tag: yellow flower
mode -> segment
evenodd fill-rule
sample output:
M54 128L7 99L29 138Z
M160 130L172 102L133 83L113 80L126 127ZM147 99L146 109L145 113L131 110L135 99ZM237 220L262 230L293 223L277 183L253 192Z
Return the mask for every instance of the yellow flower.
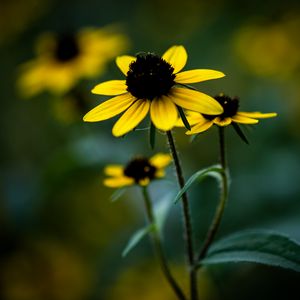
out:
M205 131L215 124L222 127L230 125L231 123L250 124L255 124L259 122L258 118L259 119L270 118L278 115L275 113L247 112L239 111L239 102L238 98L232 98L223 94L218 95L214 98L223 106L224 112L221 114L212 116L210 115L201 114L196 112L187 112L187 118L191 126L191 130L185 133L189 135L200 133ZM178 121L176 125L183 127L182 121Z
M43 35L37 43L37 55L35 59L24 64L21 68L20 76L18 82L18 86L23 96L32 96L45 90L49 91L56 94L62 94L70 90L81 78L92 78L103 72L108 61L112 59L127 47L128 42L125 36L116 32L114 29L106 28L101 29L85 28L76 33L67 33L56 35L51 33Z
M167 154L159 153L148 159L144 157L137 157L130 161L126 166L118 165L110 165L106 167L104 171L106 175L111 176L104 180L104 185L113 188L118 188L131 185L136 184L143 186L148 185L152 180L164 177L165 173L164 169L171 161L171 157Z
M126 77L126 80L113 80L101 83L95 87L91 92L95 94L116 96L94 108L84 116L84 121L91 122L95 122L105 120L113 117L123 112L123 114L115 124L112 130L113 135L117 137L124 135L133 129L145 118L149 111L151 120L155 127L164 131L170 130L175 126L178 116L178 107L200 112L207 114L219 114L223 112L221 105L211 97L200 92L183 87L187 84L199 82L212 79L220 78L225 76L222 72L211 70L199 69L181 72L187 61L187 54L184 46L173 46L164 53L162 57L152 53L140 53L136 57L130 56L123 56L117 57L116 62L117 65Z

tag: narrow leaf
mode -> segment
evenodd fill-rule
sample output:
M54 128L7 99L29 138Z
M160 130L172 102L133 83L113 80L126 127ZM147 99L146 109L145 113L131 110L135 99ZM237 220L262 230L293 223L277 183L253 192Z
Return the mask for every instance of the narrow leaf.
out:
M203 180L205 178L209 176L217 178L218 180L221 179L221 175L223 171L223 170L219 165L215 165L198 171L191 176L187 181L183 188L179 191L175 198L174 203L178 202L178 201L182 196L192 185L194 183L199 180Z
M240 138L247 144L249 144L249 143L245 135L238 124L234 122L232 122L233 127Z
M172 198L173 200L174 194L172 191L171 193L169 193L161 199L159 201L154 207L154 212L156 223L158 230L162 230L165 223L167 217L173 205Z
M205 265L223 263L250 262L285 268L300 272L300 244L283 235L266 231L247 231L235 234L221 240L213 244L209 250L206 257L201 261L198 264Z
M150 125L149 136L149 141L151 149L154 149L155 145L156 135L156 129L153 123L151 121Z
M182 108L179 106L177 106L177 108L179 112L179 113L184 125L185 125L186 129L191 130L190 124L189 123Z
M112 194L110 198L111 202L114 202L120 199L123 194L124 194L126 190L125 188L121 188L119 189L118 189Z
M192 143L195 141L199 134L194 134L190 136L189 142Z
M122 257L125 257L143 238L155 228L153 224L152 224L148 226L140 229L135 232L131 237L128 242L125 248L122 253Z

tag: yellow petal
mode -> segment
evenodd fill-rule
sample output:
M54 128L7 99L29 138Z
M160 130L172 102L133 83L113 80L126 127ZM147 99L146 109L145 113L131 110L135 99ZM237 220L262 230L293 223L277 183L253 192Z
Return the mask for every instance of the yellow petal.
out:
M185 114L187 119L190 126L192 126L202 121L203 121L204 118L200 113L188 110L184 112L186 113ZM176 121L176 126L179 127L185 127L185 126L181 118L178 118L177 123Z
M134 128L144 119L147 114L149 110L150 105L150 101L141 99L133 103L127 110L119 119L115 124L112 131L113 135L117 137L121 136L125 134Z
M211 115L218 115L223 113L223 109L221 105L213 98L203 93L196 91L188 89L182 88L175 88L177 87L171 89L170 97L173 102L178 105L186 109L206 114Z
M140 180L139 180L138 184L142 186L146 186L150 183L150 179L148 178L144 178Z
M214 124L215 124L222 127L230 125L233 119L228 117L227 118L223 118L217 117L213 120Z
M99 84L92 89L92 93L96 94L105 95L118 95L123 94L127 92L127 88L126 81L124 80L111 80Z
M178 83L186 84L200 82L208 80L216 79L224 77L226 75L223 73L218 71L206 69L195 69L197 70L193 70L181 72L176 75L175 82Z
M165 171L162 169L158 169L155 173L155 178L161 178L165 176Z
M186 132L187 135L190 135L200 133L205 131L209 129L213 124L213 120L211 121L203 118L203 121L198 123L198 124L192 127L191 130Z
M86 122L95 122L105 120L113 117L117 115L127 109L136 99L136 98L129 93L125 93L127 94L117 96L108 100L103 103L102 103L94 108L85 115L83 119Z
M253 112L238 112L237 115L251 118L262 118L260 119L275 117L277 116L277 113L269 113Z
M174 69L174 73L176 73L180 71L186 65L187 59L187 53L184 47L180 45L178 46L174 46L170 48L163 54L162 58L170 64Z
M159 98L155 98L151 103L150 111L151 119L154 125L159 129L166 131L172 129L175 125L176 122L178 118L178 114L176 106L167 96L163 96Z
M121 177L108 178L103 181L103 184L108 187L114 188L118 188L126 186L133 185L134 183L134 179L129 177L123 176L119 176Z
M117 65L124 75L128 75L126 74L128 73L130 64L136 60L136 57L132 56L124 55L122 56L118 56L116 59L116 63Z
M121 165L109 165L105 167L104 172L106 175L111 176L119 176L123 175L124 167Z
M163 168L167 166L172 160L171 156L168 154L161 153L157 153L157 154L150 158L149 160L150 164L156 167L157 168Z
M246 117L236 114L235 116L231 117L232 121L237 122L235 123L248 124L255 124L259 122L258 120L247 117Z

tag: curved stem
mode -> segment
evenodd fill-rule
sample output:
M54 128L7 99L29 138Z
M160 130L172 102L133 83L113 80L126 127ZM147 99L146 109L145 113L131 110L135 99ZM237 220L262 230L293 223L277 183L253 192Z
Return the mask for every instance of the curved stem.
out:
M156 226L152 205L147 188L143 186L143 192L144 200L146 211L148 222L153 225L152 237L153 243L159 263L162 270L167 280L172 288L174 292L180 300L186 300L186 298L181 289L177 283L172 275L166 260L163 250L158 230Z
M198 300L197 281L197 274L196 270L194 266L195 261L194 258L194 254L192 234L192 226L191 222L190 209L187 194L186 192L182 194L182 200L184 223L184 228L185 232L184 237L186 242L187 254L189 266L190 286L191 296L191 300ZM172 155L176 171L178 183L181 190L185 186L185 182L180 162L176 148L173 136L171 131L166 131L167 134L170 151Z
M198 257L198 262L205 257L210 246L214 239L221 222L228 196L228 184L227 165L226 158L225 143L224 128L219 126L219 135L220 155L220 162L223 169L221 175L222 180L221 185L220 200L218 205L212 222L207 234L205 241L201 250Z

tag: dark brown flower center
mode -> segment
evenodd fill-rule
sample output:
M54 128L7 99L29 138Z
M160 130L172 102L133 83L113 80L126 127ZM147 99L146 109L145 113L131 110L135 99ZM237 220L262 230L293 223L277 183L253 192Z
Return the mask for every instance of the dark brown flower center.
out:
M146 54L138 54L136 61L132 62L130 65L126 80L127 90L134 96L139 99L147 99L152 100L156 97L159 97L163 95L167 95L174 84L175 74L173 74L174 68L162 58L152 53L148 53Z
M72 60L78 56L80 52L79 46L75 36L70 34L63 34L57 38L55 51L54 54L55 59L62 63L67 62Z
M224 112L218 116L222 119L229 117L233 117L238 112L239 106L239 99L236 97L232 98L226 95L222 94L219 95L214 97L214 99L218 101L223 108ZM209 120L213 120L216 116L203 114L204 117Z
M124 175L125 175L134 179L137 184L140 180L147 179L151 180L155 178L155 174L157 169L155 166L151 165L148 159L143 157L137 157L128 163L124 170Z

